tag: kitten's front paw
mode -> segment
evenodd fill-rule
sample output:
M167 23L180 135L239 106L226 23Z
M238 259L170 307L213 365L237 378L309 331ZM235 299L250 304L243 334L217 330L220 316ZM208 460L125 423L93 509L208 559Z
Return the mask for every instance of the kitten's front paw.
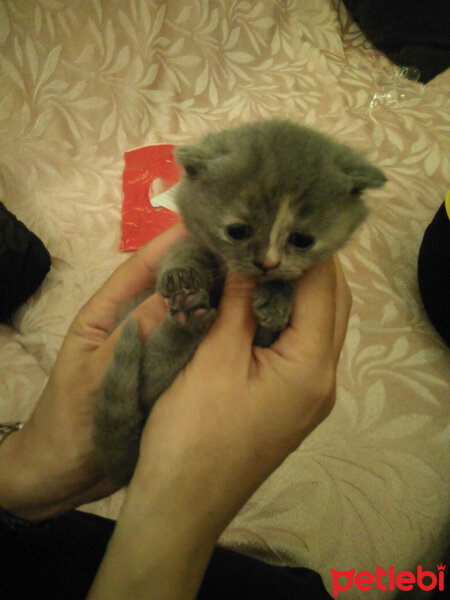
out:
M173 295L185 291L189 291L194 292L204 288L204 281L197 269L191 268L175 268L164 271L158 278L157 287L157 292L164 297L170 300Z
M253 293L253 310L258 320L258 322L262 327L276 331L280 331L284 330L288 323L291 310L291 299L275 293L270 286L257 286Z
M158 285L158 292L167 299L170 314L174 322L181 326L197 328L199 326L204 327L205 323L213 320L215 312L210 306L209 293L202 286L203 282L201 277L195 269L187 268L178 268L164 272L160 278Z

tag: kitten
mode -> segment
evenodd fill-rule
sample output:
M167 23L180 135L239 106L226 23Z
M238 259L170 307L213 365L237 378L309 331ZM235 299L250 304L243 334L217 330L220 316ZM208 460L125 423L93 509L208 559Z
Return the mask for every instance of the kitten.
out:
M288 324L296 282L306 268L324 259L340 248L366 216L367 210L361 198L364 189L382 186L386 180L382 172L355 152L315 131L282 119L246 125L207 136L196 144L178 148L176 158L185 171L176 199L182 219L190 233L190 237L177 243L164 256L159 267L156 291L168 300L169 314L146 343L141 345L137 323L131 317L126 322L111 365L103 380L95 418L95 438L101 470L118 484L126 484L131 477L138 457L141 431L154 402L190 359L214 319L216 306L227 267L258 281L253 294L253 309L260 326L254 343L268 346Z

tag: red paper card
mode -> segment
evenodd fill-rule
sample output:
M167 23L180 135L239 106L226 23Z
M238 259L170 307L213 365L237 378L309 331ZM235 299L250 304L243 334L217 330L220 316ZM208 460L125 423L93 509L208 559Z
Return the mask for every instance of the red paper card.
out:
M164 189L168 189L180 181L182 173L182 167L175 162L173 151L176 146L167 144L160 144L141 148L125 153L125 166L123 174L123 188L124 198L122 210L122 234L120 250L124 251L135 250L164 231L180 219L177 214L165 208L154 208L151 203L151 183L160 178L164 183Z

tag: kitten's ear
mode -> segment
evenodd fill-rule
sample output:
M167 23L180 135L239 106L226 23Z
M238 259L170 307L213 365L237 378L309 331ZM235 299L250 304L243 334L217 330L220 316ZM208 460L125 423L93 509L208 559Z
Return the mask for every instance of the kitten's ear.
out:
M238 176L241 168L240 162L236 158L235 153L231 153L208 149L203 148L201 145L192 145L190 146L182 146L176 149L174 154L177 162L183 166L187 177L191 180L216 180L232 176Z
M377 188L383 186L387 179L383 172L379 168L361 159L359 160L355 160L342 166L343 172L349 177L351 186L351 193L357 194L367 188Z
M175 155L176 161L184 167L187 176L191 179L196 179L207 170L208 155L198 146L181 146L175 150Z

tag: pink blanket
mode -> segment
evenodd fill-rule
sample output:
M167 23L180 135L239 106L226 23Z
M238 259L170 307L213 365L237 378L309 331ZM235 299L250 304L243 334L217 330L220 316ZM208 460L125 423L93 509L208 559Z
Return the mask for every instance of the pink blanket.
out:
M52 269L39 290L15 315L13 327L0 326L0 420L26 418L42 390L65 333L77 310L125 257L119 250L124 151L155 143L181 144L196 139L200 134L249 120L283 116L314 126L366 152L368 157L386 171L390 183L367 196L372 216L340 255L355 299L339 374L338 398L334 412L257 492L222 536L222 543L270 561L318 569L331 592L331 569L375 572L376 565L412 570L419 564L435 569L445 541L449 502L449 353L427 321L421 305L416 278L416 260L423 231L442 201L449 186L448 141L448 111L449 71L424 86L401 78L387 59L371 47L338 0L265 1L137 0L76 2L56 0L0 1L1 92L0 97L0 197L7 207L43 240L52 255ZM85 509L115 517L121 494ZM355 589L341 596L354 599L376 597ZM386 591L382 598L392 598L396 591Z

